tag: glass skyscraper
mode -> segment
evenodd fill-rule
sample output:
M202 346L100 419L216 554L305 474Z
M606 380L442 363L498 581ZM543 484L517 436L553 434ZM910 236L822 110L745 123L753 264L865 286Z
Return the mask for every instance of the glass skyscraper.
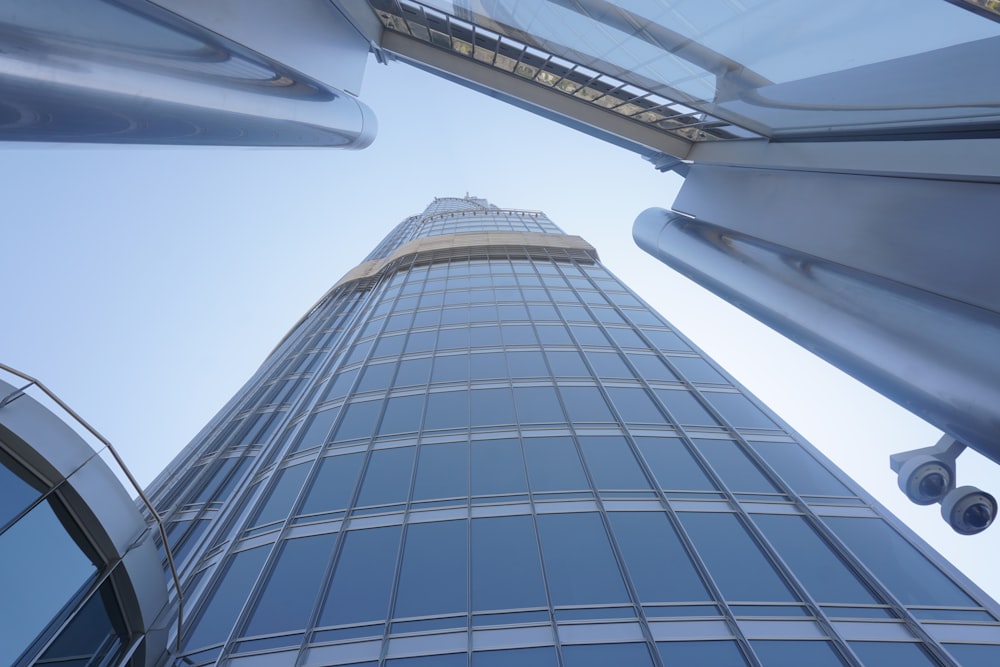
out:
M502 209L475 197L435 199L424 212L404 220L297 323L245 386L153 484L149 495L164 518L183 586L184 628L176 665L427 667L550 667L712 665L719 666L1000 665L1000 608L896 520L617 280L583 239L565 234L541 212Z

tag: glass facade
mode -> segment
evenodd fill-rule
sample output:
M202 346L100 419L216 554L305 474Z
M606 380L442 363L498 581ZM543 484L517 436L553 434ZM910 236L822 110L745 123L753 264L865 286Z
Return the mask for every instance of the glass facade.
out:
M589 244L561 232L543 213L508 210L468 197L436 199L422 214L405 219L365 261L378 270L351 272L295 326L246 386L156 481L150 493L165 518L186 589L184 646L175 664L361 665L387 667L512 665L579 667L594 665L996 665L1000 660L999 608L903 527L605 269Z

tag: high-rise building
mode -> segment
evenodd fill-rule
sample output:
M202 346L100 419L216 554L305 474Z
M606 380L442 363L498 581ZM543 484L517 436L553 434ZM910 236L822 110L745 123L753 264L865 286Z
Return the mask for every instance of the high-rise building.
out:
M469 196L435 199L423 213L405 219L297 323L242 389L153 483L149 495L165 521L184 592L184 629L172 665L387 667L669 665L781 666L994 665L1000 662L1000 608L619 282L584 239L565 234L541 212L503 209Z

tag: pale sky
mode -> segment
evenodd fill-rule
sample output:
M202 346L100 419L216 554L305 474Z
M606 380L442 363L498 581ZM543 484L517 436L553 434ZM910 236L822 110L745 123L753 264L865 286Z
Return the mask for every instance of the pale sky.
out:
M632 221L646 207L670 207L682 180L658 172L636 155L401 64L370 64L361 98L373 108L381 123L375 144L360 152L319 149L265 149L4 145L0 173L3 190L0 361L39 378L115 444L142 484L148 483L250 376L292 324L401 219L422 210L434 196L479 195L502 207L542 210L566 231L591 241L607 267L988 593L1000 597L994 554L1000 553L1000 525L972 538L957 535L941 520L938 507L914 507L901 493L887 464L890 453L934 444L940 434L935 429L747 317L640 251L631 240ZM1000 493L1000 468L969 451L959 459L958 482Z

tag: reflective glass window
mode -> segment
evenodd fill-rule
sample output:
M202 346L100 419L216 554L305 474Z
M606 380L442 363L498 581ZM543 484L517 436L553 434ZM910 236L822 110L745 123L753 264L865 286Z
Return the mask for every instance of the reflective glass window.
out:
M405 502L408 497L414 458L415 446L373 451L367 467L357 503L359 506L378 505Z
M537 341L534 331L531 325L506 324L501 324L500 327L504 345L508 346L531 345L536 345Z
M557 667L558 663L554 647L538 647L536 648L514 649L477 652L473 654L472 667L509 667L515 665L519 667Z
M536 326L538 337L542 345L572 345L573 341L564 325L560 324L542 324Z
M466 652L448 654L390 659L385 662L386 667L467 667L468 663ZM344 667L367 667L367 664L359 666L351 665ZM373 667L378 663L371 663Z
M620 436L588 436L579 438L580 447L594 482L598 489L650 489L649 484L625 438Z
M376 421L382 406L382 400L375 400L349 404L345 407L343 417L334 434L334 440L348 440L356 438L368 438L374 433Z
M431 382L447 382L464 381L469 378L469 354L443 356L439 355L434 358L434 364L431 376Z
M320 626L359 623L384 619L388 613L389 596L393 585L401 529L400 525L387 527L348 531L319 620Z
M678 380L675 375L659 357L649 354L628 354L628 359L636 368L640 377L648 381L661 381L674 382Z
M641 603L704 601L712 599L666 514L659 512L609 512L608 516L618 544L625 560L626 567Z
M681 340L681 338L672 332L655 329L646 329L643 332L656 348L663 350L688 350L689 346Z
M347 395L350 389L360 369L353 369L337 374L334 378L324 397L323 401Z
M377 358L398 355L404 348L404 344L406 341L406 334L395 334L397 335L385 336L380 337L373 353L373 357Z
M272 487L266 500L260 508L252 525L256 526L266 524L286 518L294 501L302 487L306 474L311 466L311 462L280 470L276 482Z
M682 512L678 516L710 574L726 599L730 601L797 601L794 596L742 524L735 515L722 513Z
M676 666L721 667L744 667L748 664L736 642L726 640L724 641L686 641L658 642L656 646L665 666L670 667Z
M685 490L699 490L712 491L717 490L715 486L689 451L681 439L668 437L659 438L649 437L636 437L635 441L647 464L662 489Z
M476 519L472 520L472 591L473 611L526 608L543 606L547 604L538 553L534 524L531 515Z
M396 367L394 363L384 363L366 366L357 385L356 391L361 392L387 388L390 384L394 372Z
M417 312L414 317L413 328L417 329L439 325L441 318L441 311L437 309L432 309L428 310L422 310Z
M471 367L470 377L474 380L502 378L506 378L507 376L505 355L500 352L491 352L487 353L474 354L470 355Z
M608 352L593 351L590 350L585 353L592 366L597 377L602 379L611 378L626 378L631 379L634 377L632 371L625 363L620 354L612 351Z
M528 438L524 440L524 450L528 471L528 475L532 492L558 491L588 489L589 485L572 440L567 437L549 437L545 438Z
M726 381L724 377L703 359L696 357L676 357L670 357L670 361L678 371L680 371L687 380L691 382L718 383L725 383Z
M694 439L694 444L724 483L730 490L740 492L771 493L777 493L778 489L771 483L735 441L729 440L718 440Z
M567 321L572 322L589 322L593 320L589 312L583 305L573 305L564 303L559 305L558 310Z
M553 605L577 605L628 602L628 597L621 575L599 515L595 513L551 514L538 516L538 525L546 574ZM622 662L600 663L596 664L630 664L627 660Z
M651 667L652 663L648 648L645 643L626 643L622 644L594 644L563 646L564 667L606 667L612 665L627 665L631 667Z
M507 351L507 360L511 378L534 377L548 377L548 372L542 352L531 350Z
M642 423L661 424L666 422L666 418L654 402L645 389L625 387L608 387L607 392L622 418L625 422L636 423Z
M395 380L395 386L423 385L427 383L432 362L432 358L426 357L417 359L405 359L400 362L398 371Z
M820 603L845 603L880 604L858 577L801 516L754 514L752 518L811 596Z
M606 347L610 346L610 342L600 328L595 326L584 326L574 326L572 330L575 337L580 345L584 346L601 347Z
M394 616L399 617L419 616L463 612L467 612L467 575L468 571L467 522L463 520L413 524L407 528Z
M379 427L379 434L415 432L419 430L423 413L423 409L426 395L421 393L416 395L398 396L390 397L386 403L386 408Z
M411 312L400 314L395 314L387 318L386 326L383 333L389 333L399 331L405 331L410 328L413 318L413 313Z
M947 644L944 648L964 667L994 667L1000 663L1000 645L970 644ZM918 661L908 663L909 658L904 658L902 662L896 664L922 664ZM858 644L852 643L851 648L860 655Z
M511 389L505 387L503 388L474 390L471 394L471 425L475 427L504 424L512 424L516 421L514 412L513 395Z
M487 327L473 327L469 329L470 342L470 346L475 347L501 347L500 330L495 326Z
M90 578L96 573L97 569L84 554L62 524L50 502L46 501L36 505L0 535L0 589L3 593L3 607L8 610L0 626L0 664L13 664L17 658L46 627Z
M532 423L559 422L565 421L554 387L548 386L540 386L536 387L515 387L513 391L518 420L521 424Z
M424 429L437 429L463 427L467 427L469 423L469 391L456 391L433 393L428 395Z
M851 491L799 444L786 442L760 442L750 441L750 445L787 484L798 494L813 495L854 495Z
M441 315L440 322L445 325L462 324L468 324L470 320L470 310L468 306L461 306L444 309L440 311Z
M524 320L528 320L528 311L525 305L519 304L506 304L498 306L498 313L500 321Z
M492 304L482 304L470 306L470 322L477 323L495 323L498 318L496 305ZM484 327L473 327L473 332L472 345L481 345L485 344L474 334L481 333L487 333ZM500 340L499 331L493 328L488 331L495 333L495 339L491 338L493 344L500 345Z
M882 520L856 517L823 517L823 519L846 544L876 576L904 605L977 606L972 600L912 545L904 539Z
M718 425L716 421L694 396L691 392L678 390L654 389L655 394L668 410L675 421L680 424L701 425Z
M351 500L364 455L360 452L321 459L318 470L299 512L301 515L345 509Z
M473 495L487 495L523 493L527 491L524 463L521 452L520 442L515 439L472 441L471 446L471 483Z
M834 649L831 643L826 641L762 640L749 642L763 665L770 667L802 667L806 664L810 667L841 667L845 664ZM871 665L910 664L917 663L886 663L876 662Z
M608 327L607 330L613 341L623 348L630 348L647 349L649 346L636 332L631 329L620 327Z
M544 321L551 320L558 321L559 317L557 310L553 306L545 304L529 304L528 309L531 319L535 321ZM538 299L546 299L545 292L539 292Z
M88 665L107 665L116 664L125 639L123 623L115 594L110 581L106 581L62 630L35 664L63 667L84 667Z
M563 396L570 422L614 422L615 420L603 395L597 387L589 386L562 386L558 389Z
M468 497L469 445L465 442L443 444L421 445L418 451L418 460L413 495L413 501L435 498Z
M777 425L746 397L740 394L705 392L704 395L713 406L732 425L738 427L770 429L778 429Z
M545 354L552 370L553 376L560 377L588 377L592 374L585 364L579 352L573 350L563 351L547 350Z
M433 350L437 340L437 331L414 331L410 333L406 341L405 350L406 354L421 352L428 352ZM387 340L387 338L382 338L381 341Z
M255 581L270 549L268 545L235 554L230 560L222 576L209 596L197 622L189 630L185 647L195 648L225 641L230 634L233 624L244 605L245 600Z
M340 412L340 407L320 411L314 414L309 417L302 436L299 440L295 447L295 451L303 450L326 442L335 421Z
M442 329L438 332L437 350L458 349L468 348L470 344L469 329L464 328Z
M269 634L305 628L314 605L318 589L324 577L337 535L328 534L289 540L283 544L276 563L258 599L245 631L245 635Z

